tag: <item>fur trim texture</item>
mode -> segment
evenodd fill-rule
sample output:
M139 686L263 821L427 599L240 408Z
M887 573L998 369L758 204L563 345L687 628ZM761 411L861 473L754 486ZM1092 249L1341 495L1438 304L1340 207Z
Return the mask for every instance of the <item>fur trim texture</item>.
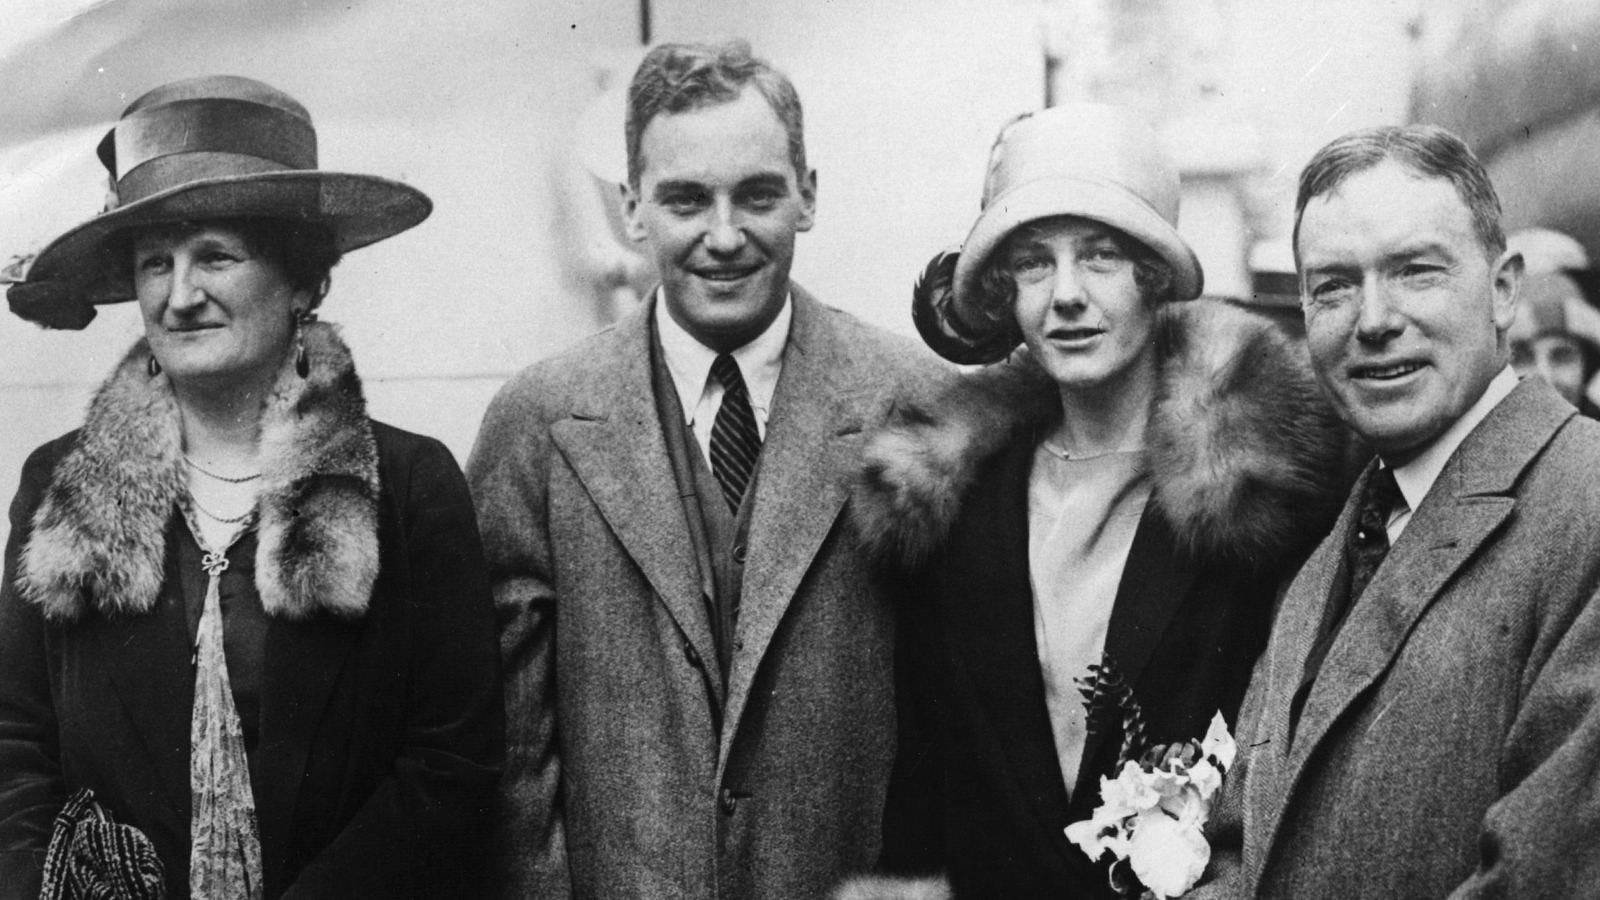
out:
M58 463L34 517L32 534L21 554L19 581L23 595L55 620L76 620L91 601L102 614L143 613L154 607L164 576L166 526L185 485L179 412L167 375L148 376L149 344L138 341L95 396L76 444ZM311 373L302 379L288 359L262 409L260 446L262 477L258 505L257 588L267 615L299 620L321 610L353 618L364 614L378 570L377 507L379 488L377 448L350 353L330 324L311 323L302 331Z
M1233 563L1269 568L1310 547L1331 522L1358 467L1359 451L1315 384L1304 344L1293 342L1265 317L1222 302L1202 300L1163 307L1156 332L1160 371L1147 439L1153 503L1187 550ZM852 513L867 552L883 563L914 569L925 564L944 543L983 463L1015 442L1053 427L1061 415L1059 395L1049 376L1023 352L1008 361L963 376L929 404L905 404L867 446Z
M832 900L952 900L953 893L947 881L942 878L900 878L881 876L860 876L849 879L838 887L832 895Z

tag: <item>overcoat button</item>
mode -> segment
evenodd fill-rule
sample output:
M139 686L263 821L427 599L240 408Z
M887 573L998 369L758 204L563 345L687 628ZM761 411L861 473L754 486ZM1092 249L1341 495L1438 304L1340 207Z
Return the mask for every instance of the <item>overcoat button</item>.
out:
M732 816L736 811L738 799L734 795L731 789L726 787L721 791L720 806L723 813L728 816Z
M747 547L743 544L739 544L734 547L733 554L733 558L736 563L741 565L745 563L747 556Z
M701 657L692 645L684 643L684 653L689 664L693 667L697 669L703 668L703 662Z

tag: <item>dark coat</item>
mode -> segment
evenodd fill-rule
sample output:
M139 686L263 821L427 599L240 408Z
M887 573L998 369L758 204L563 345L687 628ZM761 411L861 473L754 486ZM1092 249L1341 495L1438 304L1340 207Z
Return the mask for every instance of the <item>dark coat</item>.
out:
M1600 530L1600 426L1576 414L1547 384L1529 378L1497 405L1457 448L1337 633L1292 732L1289 711L1331 593L1345 581L1342 547L1357 517L1359 486L1337 524L1289 587L1242 712L1239 759L1227 778L1212 820L1215 880L1198 891L1203 897L1321 900L1352 896L1423 898L1592 898L1600 895Z
M504 751L501 695L488 584L471 504L459 469L441 443L368 420L348 354L326 325L306 331L314 372L299 385L288 372L265 412L256 583L267 615L255 786L267 897L383 898L452 896L477 841ZM188 897L190 724L194 674L172 529L183 527L171 501L181 474L170 390L144 373L148 351L141 341L97 396L84 428L40 447L28 460L13 507L0 604L0 898L34 898L52 819L70 792L88 786L116 820L139 827L152 840L167 872L169 897Z
M650 303L566 354L535 364L508 383L491 405L468 467L504 620L511 741L500 806L498 885L509 898L819 898L844 874L869 868L877 856L877 824L893 754L892 609L873 585L842 517L865 431L882 421L901 381L938 372L932 357L793 288L794 314L758 471L744 564L742 598L730 670L719 674L705 591L652 389Z
M1034 447L1060 415L1054 383L1026 359L978 373L936 405L908 412L872 443L858 511L864 536L905 583L897 651L899 749L884 820L884 870L903 875L947 874L957 897L1058 898L1107 894L1106 872L1065 839L1065 826L1088 817L1099 802L1099 777L1114 773L1122 735L1115 728L1090 735L1070 800L1057 759L1036 646L1028 557L1027 487ZM1151 742L1199 739L1219 708L1232 723L1268 629L1276 587L1331 522L1347 471L1348 440L1312 383L1302 347L1290 343L1258 316L1210 301L1166 310L1160 332L1161 382L1149 432L1152 496L1138 525L1113 606L1105 647L1143 707Z

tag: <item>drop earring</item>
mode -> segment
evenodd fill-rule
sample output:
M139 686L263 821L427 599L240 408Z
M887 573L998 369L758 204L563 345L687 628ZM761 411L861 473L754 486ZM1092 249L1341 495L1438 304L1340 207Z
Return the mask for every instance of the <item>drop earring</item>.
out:
M162 373L162 368L156 357L152 354L147 359L147 372L152 379Z
M310 375L310 366L304 341L303 328L304 324L314 320L314 315L308 311L297 311L292 314L295 325L296 350L295 369L298 376L303 379Z

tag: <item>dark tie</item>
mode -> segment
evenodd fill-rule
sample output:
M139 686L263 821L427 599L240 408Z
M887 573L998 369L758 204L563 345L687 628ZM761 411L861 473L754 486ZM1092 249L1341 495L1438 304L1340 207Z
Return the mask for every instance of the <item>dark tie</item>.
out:
M730 509L736 513L751 479L761 448L761 441L746 386L736 362L730 354L720 354L713 363L710 373L723 385L724 395L712 428L710 446L712 469Z
M1291 708L1291 722L1295 722L1327 654L1343 623L1383 561L1389 549L1387 524L1391 514L1403 498L1390 468L1381 465L1368 480L1358 507L1355 523L1346 536L1345 547L1346 568L1348 573L1348 590L1330 592L1318 634L1308 656L1302 678Z
M1335 632L1339 622L1360 597L1383 561L1389 549L1387 526L1390 515L1402 498L1391 468L1384 466L1377 469L1369 480L1364 491L1355 526L1347 535L1345 552L1350 574L1350 587L1347 600L1334 623Z

